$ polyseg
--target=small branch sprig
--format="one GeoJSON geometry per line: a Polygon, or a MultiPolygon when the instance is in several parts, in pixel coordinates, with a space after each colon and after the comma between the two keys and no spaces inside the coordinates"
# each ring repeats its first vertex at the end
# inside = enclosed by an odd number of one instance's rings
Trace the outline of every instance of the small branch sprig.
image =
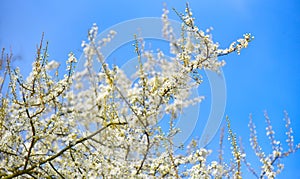
{"type": "Polygon", "coordinates": [[[232,152],[234,159],[234,160],[236,164],[236,169],[234,174],[234,178],[240,179],[242,178],[241,167],[241,163],[242,159],[244,156],[242,154],[237,142],[236,135],[237,134],[234,134],[231,128],[231,126],[230,121],[228,116],[226,116],[226,120],[228,129],[228,133],[229,137],[228,138],[231,142],[232,152]]]}
{"type": "Polygon", "coordinates": [[[269,178],[274,178],[283,170],[284,166],[281,162],[280,164],[280,159],[286,157],[295,152],[299,149],[300,145],[299,144],[295,146],[292,134],[292,129],[290,126],[290,121],[287,112],[284,112],[285,115],[284,120],[286,121],[286,125],[285,126],[287,130],[286,134],[288,139],[286,140],[287,144],[289,147],[288,151],[284,152],[280,143],[280,142],[275,139],[275,133],[272,127],[269,116],[268,115],[266,111],[264,116],[266,121],[267,126],[266,129],[266,134],[269,138],[272,150],[271,154],[267,155],[264,153],[258,142],[257,137],[256,127],[254,123],[253,122],[252,115],[250,115],[249,125],[250,131],[250,143],[254,152],[259,159],[262,164],[261,169],[262,169],[260,174],[258,177],[257,172],[251,172],[258,178],[264,178],[265,175],[269,178]]]}

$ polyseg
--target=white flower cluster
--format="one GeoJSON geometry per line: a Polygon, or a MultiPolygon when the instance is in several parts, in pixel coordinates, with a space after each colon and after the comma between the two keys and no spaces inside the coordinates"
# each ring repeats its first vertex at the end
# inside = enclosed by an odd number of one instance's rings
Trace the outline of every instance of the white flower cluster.
{"type": "Polygon", "coordinates": [[[221,60],[220,62],[217,57],[219,57],[236,51],[239,55],[242,48],[248,47],[248,43],[254,38],[251,34],[245,34],[243,38],[236,41],[238,42],[233,42],[228,49],[219,49],[218,43],[213,42],[211,33],[212,28],[206,30],[206,33],[198,28],[195,24],[195,19],[192,15],[191,9],[187,6],[186,11],[185,9],[186,14],[179,14],[176,10],[176,13],[179,15],[183,22],[182,27],[183,31],[180,39],[175,39],[172,28],[171,28],[167,17],[168,11],[164,9],[164,13],[162,19],[164,23],[163,32],[163,36],[169,40],[170,40],[171,52],[175,54],[183,63],[191,71],[198,69],[208,69],[219,73],[219,68],[225,65],[225,61],[221,60]]]}

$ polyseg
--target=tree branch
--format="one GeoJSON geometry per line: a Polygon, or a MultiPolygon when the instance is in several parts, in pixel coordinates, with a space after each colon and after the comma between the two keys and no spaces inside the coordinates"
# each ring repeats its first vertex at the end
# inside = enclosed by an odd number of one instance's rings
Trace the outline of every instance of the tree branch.
{"type": "Polygon", "coordinates": [[[21,170],[16,171],[15,173],[7,176],[2,179],[9,179],[20,176],[24,174],[30,173],[29,172],[37,167],[53,160],[60,156],[65,152],[78,144],[82,143],[90,139],[96,135],[100,133],[106,129],[107,128],[111,126],[118,125],[126,125],[127,123],[128,122],[125,122],[121,123],[110,123],[106,126],[105,126],[98,130],[88,136],[82,138],[73,143],[72,143],[64,148],[59,152],[38,163],[33,165],[29,168],[21,170]]]}

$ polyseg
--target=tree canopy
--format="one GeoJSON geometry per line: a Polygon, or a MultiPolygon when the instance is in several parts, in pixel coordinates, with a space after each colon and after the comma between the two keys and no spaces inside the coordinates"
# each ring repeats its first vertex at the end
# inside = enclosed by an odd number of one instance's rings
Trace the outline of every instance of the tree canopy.
{"type": "Polygon", "coordinates": [[[29,76],[25,78],[21,75],[20,68],[13,68],[11,64],[12,57],[3,50],[1,60],[2,64],[6,64],[1,82],[0,141],[0,178],[7,178],[160,178],[242,178],[241,166],[245,165],[256,178],[274,178],[284,168],[279,159],[287,156],[297,150],[300,146],[293,143],[292,131],[287,113],[285,115],[289,150],[283,151],[281,143],[274,138],[274,132],[267,114],[265,114],[267,125],[267,134],[271,142],[272,150],[271,154],[266,154],[258,144],[255,126],[250,117],[249,128],[251,133],[250,142],[255,153],[260,160],[261,166],[258,171],[252,168],[242,147],[239,143],[227,117],[228,134],[232,148],[232,161],[224,161],[222,156],[223,132],[220,138],[220,146],[219,158],[211,161],[207,159],[212,150],[198,147],[198,143],[195,139],[188,146],[174,145],[174,138],[180,131],[175,124],[182,109],[200,102],[204,97],[191,98],[191,90],[198,87],[203,82],[199,71],[208,70],[218,73],[220,68],[225,65],[225,61],[220,61],[219,57],[234,53],[240,53],[253,39],[252,34],[244,34],[242,38],[234,42],[226,49],[219,48],[219,44],[213,41],[211,32],[201,30],[196,26],[191,10],[187,5],[184,13],[175,12],[182,21],[181,37],[176,38],[168,19],[168,10],[164,9],[162,17],[163,26],[162,33],[164,38],[169,41],[171,57],[167,58],[162,50],[155,53],[144,48],[144,40],[137,35],[133,36],[134,42],[133,48],[137,56],[138,64],[135,75],[138,79],[132,82],[118,66],[112,66],[105,61],[101,51],[102,47],[112,39],[117,32],[111,31],[106,38],[98,39],[98,27],[94,24],[88,34],[88,41],[83,43],[83,49],[86,60],[82,71],[76,71],[77,58],[71,53],[66,61],[67,65],[66,74],[60,78],[59,63],[55,61],[48,61],[47,46],[42,38],[29,76]],[[169,122],[168,131],[163,130],[157,123],[163,114],[167,115],[169,122]],[[101,65],[101,71],[95,71],[93,67],[94,61],[98,61],[101,65]],[[177,153],[178,148],[185,152],[177,153]]]}

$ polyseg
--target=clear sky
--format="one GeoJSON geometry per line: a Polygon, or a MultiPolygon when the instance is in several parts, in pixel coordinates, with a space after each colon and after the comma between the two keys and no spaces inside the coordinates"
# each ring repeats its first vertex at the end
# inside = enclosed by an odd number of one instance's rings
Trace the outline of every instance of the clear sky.
{"type": "MultiPolygon", "coordinates": [[[[221,47],[225,47],[248,31],[254,35],[255,39],[246,50],[243,50],[240,56],[235,54],[224,57],[228,64],[223,69],[226,78],[227,102],[225,114],[229,116],[232,122],[232,129],[243,138],[245,147],[249,152],[249,131],[247,127],[249,114],[252,113],[258,130],[263,148],[270,150],[265,135],[264,109],[268,112],[275,130],[277,139],[284,142],[285,138],[284,132],[283,111],[287,110],[292,121],[292,125],[296,142],[300,142],[300,46],[300,2],[296,0],[279,1],[275,0],[247,0],[189,0],[198,27],[205,29],[213,26],[214,40],[220,43],[221,47]]],[[[166,2],[170,12],[170,18],[178,20],[178,18],[170,8],[174,7],[179,11],[184,11],[185,1],[147,1],[143,0],[137,1],[130,0],[124,1],[119,0],[101,1],[85,0],[72,1],[68,0],[62,1],[57,0],[49,1],[32,1],[2,0],[0,4],[0,47],[11,48],[14,54],[16,66],[21,66],[21,70],[26,74],[29,70],[35,56],[36,46],[40,40],[42,32],[46,33],[44,38],[49,41],[49,49],[50,59],[54,59],[63,63],[67,59],[67,55],[71,50],[78,57],[82,54],[81,41],[86,39],[87,31],[95,21],[99,26],[100,31],[125,20],[143,17],[161,17],[163,2],[166,2]]],[[[300,178],[299,165],[300,151],[283,160],[286,168],[278,178],[300,178]]],[[[216,136],[210,147],[217,150],[216,145],[219,140],[216,136]]],[[[209,100],[203,102],[204,107],[209,104],[209,100]]],[[[204,90],[203,94],[210,94],[204,90]]]]}

